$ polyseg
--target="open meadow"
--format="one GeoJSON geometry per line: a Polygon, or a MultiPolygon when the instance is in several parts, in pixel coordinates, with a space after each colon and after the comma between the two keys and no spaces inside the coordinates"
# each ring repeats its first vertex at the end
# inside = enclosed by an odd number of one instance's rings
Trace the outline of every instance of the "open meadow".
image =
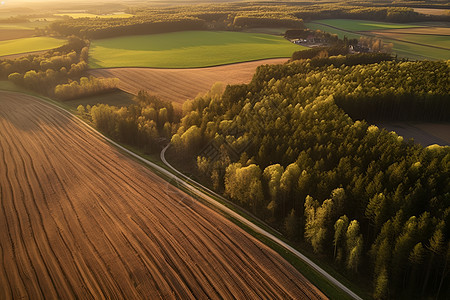
{"type": "Polygon", "coordinates": [[[291,57],[292,52],[307,48],[293,44],[281,37],[272,35],[253,33],[209,31],[186,31],[161,34],[122,37],[98,40],[92,41],[90,51],[89,67],[94,68],[132,67],[175,68],[189,68],[204,67],[271,58],[291,57]]]}
{"type": "Polygon", "coordinates": [[[26,53],[31,52],[51,49],[56,48],[63,45],[66,41],[65,40],[48,37],[32,37],[30,38],[14,39],[12,40],[0,41],[0,56],[4,56],[22,53],[26,53]]]}
{"type": "Polygon", "coordinates": [[[0,92],[0,186],[1,200],[0,213],[0,253],[4,259],[0,260],[0,299],[41,298],[69,299],[78,298],[124,298],[145,299],[168,298],[294,298],[325,299],[324,295],[307,281],[297,270],[273,251],[221,215],[206,207],[164,181],[139,163],[126,156],[77,119],[31,96],[9,92],[0,92]]]}

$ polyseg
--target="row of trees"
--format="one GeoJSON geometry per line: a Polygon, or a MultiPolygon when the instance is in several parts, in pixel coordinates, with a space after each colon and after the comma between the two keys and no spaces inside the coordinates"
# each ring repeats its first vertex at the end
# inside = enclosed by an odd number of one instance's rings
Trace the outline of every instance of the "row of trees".
{"type": "Polygon", "coordinates": [[[201,30],[206,29],[206,25],[204,21],[194,17],[174,16],[170,15],[160,16],[155,16],[151,16],[126,18],[94,18],[96,19],[88,18],[72,19],[63,21],[55,22],[50,25],[51,30],[63,35],[75,35],[91,39],[96,39],[127,35],[150,34],[189,30],[201,30]]]}
{"type": "Polygon", "coordinates": [[[75,65],[81,62],[87,62],[88,56],[88,48],[89,44],[88,42],[75,37],[69,37],[67,44],[40,55],[31,55],[15,59],[8,59],[0,60],[0,78],[5,79],[12,73],[21,73],[23,74],[28,71],[33,70],[37,72],[42,71],[44,72],[50,69],[54,71],[66,70],[67,72],[75,65]]]}
{"type": "Polygon", "coordinates": [[[313,30],[306,28],[302,28],[304,29],[290,29],[286,30],[284,37],[288,39],[307,39],[308,37],[312,37],[315,39],[319,40],[324,43],[331,44],[344,44],[349,43],[348,39],[342,40],[339,39],[337,35],[328,33],[320,30],[313,30]]]}
{"type": "Polygon", "coordinates": [[[98,78],[92,76],[88,77],[81,77],[79,81],[69,81],[69,83],[64,84],[60,84],[55,87],[54,92],[55,97],[61,100],[66,100],[84,97],[97,94],[109,92],[114,90],[117,88],[118,80],[117,78],[98,78]]]}
{"type": "Polygon", "coordinates": [[[111,137],[116,139],[121,142],[140,147],[146,152],[151,152],[159,150],[158,142],[161,137],[169,139],[172,135],[172,123],[178,123],[179,117],[175,112],[171,103],[161,101],[155,97],[150,95],[145,92],[139,92],[134,99],[136,103],[129,106],[120,108],[103,104],[84,107],[81,105],[77,108],[79,115],[93,122],[96,128],[111,137]]]}
{"type": "Polygon", "coordinates": [[[348,106],[365,118],[369,116],[384,119],[396,116],[396,110],[405,111],[404,119],[415,120],[424,117],[449,121],[448,108],[450,87],[448,81],[449,62],[416,62],[382,61],[382,54],[361,54],[355,55],[304,60],[288,64],[259,67],[250,85],[228,86],[222,95],[210,94],[186,103],[184,116],[172,140],[175,150],[184,160],[195,159],[201,178],[209,178],[207,183],[233,200],[284,232],[291,240],[306,241],[316,253],[326,256],[351,278],[362,277],[372,281],[374,298],[381,299],[391,297],[422,298],[429,294],[444,298],[449,296],[448,259],[450,255],[450,196],[450,148],[438,146],[422,147],[361,120],[355,121],[341,107],[348,106]],[[367,104],[374,100],[377,105],[367,104]]]}
{"type": "Polygon", "coordinates": [[[99,79],[92,77],[82,77],[88,69],[87,59],[89,42],[72,36],[67,44],[57,49],[51,50],[41,55],[32,55],[17,59],[0,61],[0,77],[6,78],[16,84],[37,92],[64,100],[106,92],[116,89],[117,83],[117,79],[99,79]]]}
{"type": "Polygon", "coordinates": [[[348,45],[340,44],[339,44],[332,46],[328,47],[322,46],[324,47],[318,47],[310,48],[306,50],[298,51],[294,52],[291,57],[291,61],[306,59],[321,58],[326,58],[330,56],[345,55],[349,53],[349,49],[348,45]]]}
{"type": "Polygon", "coordinates": [[[233,25],[236,28],[243,28],[266,27],[278,27],[299,28],[304,28],[303,20],[290,16],[283,15],[281,16],[275,16],[255,15],[253,16],[237,16],[234,18],[233,25]]]}

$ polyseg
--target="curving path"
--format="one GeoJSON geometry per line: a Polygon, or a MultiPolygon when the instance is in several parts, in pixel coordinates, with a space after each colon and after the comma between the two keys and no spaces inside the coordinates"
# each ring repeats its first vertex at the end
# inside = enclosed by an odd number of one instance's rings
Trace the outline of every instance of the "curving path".
{"type": "Polygon", "coordinates": [[[181,298],[185,299],[266,298],[322,299],[326,297],[279,255],[228,220],[172,186],[112,145],[110,141],[70,114],[31,96],[9,92],[0,92],[0,287],[0,299],[24,298],[43,299],[132,299],[181,298]]]}

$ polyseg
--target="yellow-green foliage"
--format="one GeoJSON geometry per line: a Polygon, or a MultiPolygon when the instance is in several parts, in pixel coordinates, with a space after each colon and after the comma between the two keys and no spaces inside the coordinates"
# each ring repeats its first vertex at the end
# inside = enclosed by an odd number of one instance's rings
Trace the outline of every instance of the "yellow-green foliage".
{"type": "Polygon", "coordinates": [[[69,99],[78,98],[89,95],[95,94],[106,91],[114,89],[117,87],[118,79],[116,78],[99,78],[91,77],[89,78],[85,77],[81,77],[79,81],[73,81],[67,84],[61,84],[56,86],[54,90],[55,97],[62,99],[69,99]]]}

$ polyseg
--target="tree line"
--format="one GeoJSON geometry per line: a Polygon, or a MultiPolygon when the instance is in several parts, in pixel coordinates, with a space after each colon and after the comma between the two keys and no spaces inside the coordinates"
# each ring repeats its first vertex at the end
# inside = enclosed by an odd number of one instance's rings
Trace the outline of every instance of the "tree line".
{"type": "Polygon", "coordinates": [[[308,3],[304,4],[298,3],[250,3],[226,3],[222,4],[204,4],[193,6],[159,7],[133,9],[134,17],[128,18],[88,18],[68,19],[51,23],[49,31],[65,36],[74,35],[85,38],[96,39],[127,35],[162,33],[175,31],[192,30],[240,30],[257,27],[283,27],[299,29],[304,27],[303,20],[309,20],[335,18],[366,19],[370,20],[400,22],[430,21],[437,17],[428,16],[415,12],[412,8],[400,7],[381,7],[365,3],[361,5],[349,5],[345,3],[335,3],[331,4],[325,3],[312,5],[308,3]]]}
{"type": "Polygon", "coordinates": [[[7,79],[18,85],[38,92],[42,94],[64,100],[96,94],[110,91],[116,88],[117,84],[117,80],[111,79],[98,79],[94,77],[83,77],[88,68],[87,59],[88,59],[89,41],[72,36],[69,39],[67,44],[55,49],[40,55],[30,55],[22,58],[2,60],[0,62],[0,78],[7,79]]]}
{"type": "Polygon", "coordinates": [[[179,115],[175,112],[171,103],[160,100],[144,91],[140,91],[134,99],[136,103],[126,107],[117,107],[104,104],[98,104],[94,106],[85,106],[80,105],[77,109],[80,116],[86,118],[94,124],[94,126],[107,135],[121,142],[138,147],[149,153],[159,150],[159,138],[169,139],[172,135],[173,125],[179,121],[179,115]]]}
{"type": "Polygon", "coordinates": [[[62,35],[74,35],[90,39],[96,39],[113,37],[118,36],[162,33],[189,30],[202,30],[207,28],[204,21],[194,17],[180,17],[167,15],[165,16],[154,16],[123,18],[98,18],[94,19],[90,18],[71,19],[52,23],[49,29],[62,35]]]}
{"type": "Polygon", "coordinates": [[[75,81],[69,80],[69,82],[57,85],[54,89],[54,93],[55,97],[61,100],[66,100],[80,98],[92,95],[97,95],[101,93],[107,93],[117,89],[118,82],[118,78],[98,78],[91,76],[89,77],[81,77],[79,81],[73,80],[75,81]]]}

